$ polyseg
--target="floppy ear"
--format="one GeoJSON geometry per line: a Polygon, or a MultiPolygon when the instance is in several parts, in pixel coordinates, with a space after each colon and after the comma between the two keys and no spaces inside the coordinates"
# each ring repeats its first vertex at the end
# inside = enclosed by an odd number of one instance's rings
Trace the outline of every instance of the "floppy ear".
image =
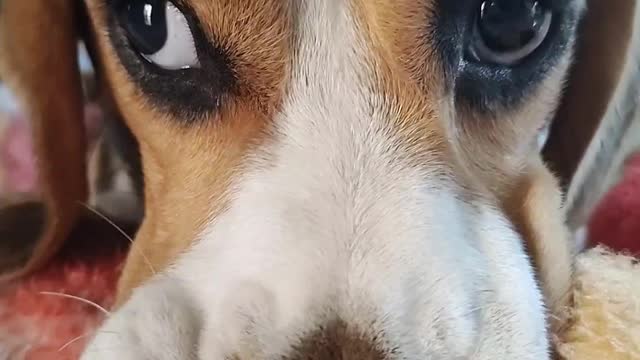
{"type": "Polygon", "coordinates": [[[82,210],[82,204],[87,199],[86,158],[86,141],[83,120],[83,93],[77,59],[79,13],[83,11],[81,1],[67,0],[0,1],[0,68],[3,78],[18,97],[31,122],[38,167],[42,202],[24,202],[6,206],[0,210],[0,216],[12,221],[0,221],[0,280],[6,280],[28,273],[45,263],[63,244],[82,210]]]}
{"type": "Polygon", "coordinates": [[[587,8],[579,30],[574,61],[568,80],[567,88],[553,123],[548,141],[543,151],[544,158],[559,178],[564,191],[568,192],[566,205],[569,225],[573,228],[580,226],[585,219],[592,204],[596,201],[606,174],[625,129],[630,123],[638,94],[637,63],[638,54],[635,46],[636,0],[586,0],[587,8]]]}

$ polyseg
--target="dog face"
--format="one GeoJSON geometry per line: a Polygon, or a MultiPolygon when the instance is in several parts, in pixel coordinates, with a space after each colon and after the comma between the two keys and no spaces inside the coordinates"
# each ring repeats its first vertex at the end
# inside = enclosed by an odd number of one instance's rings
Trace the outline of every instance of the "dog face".
{"type": "MultiPolygon", "coordinates": [[[[559,187],[539,156],[540,142],[560,101],[584,0],[521,1],[357,0],[218,0],[86,0],[90,40],[108,91],[139,146],[144,177],[145,215],[120,281],[118,306],[85,352],[85,359],[425,359],[544,359],[549,357],[549,331],[567,298],[571,274],[570,244],[564,227],[559,187]]],[[[45,5],[13,5],[9,11],[22,15],[46,8],[53,24],[61,17],[75,19],[80,10],[52,0],[45,5]]]]}
{"type": "MultiPolygon", "coordinates": [[[[145,172],[146,214],[121,283],[120,295],[124,305],[104,329],[145,338],[139,350],[108,335],[98,336],[85,357],[141,356],[186,358],[197,348],[198,358],[326,358],[337,351],[352,359],[493,357],[544,358],[548,350],[543,303],[520,235],[506,212],[512,202],[521,203],[521,186],[534,187],[551,199],[547,206],[561,220],[554,189],[531,176],[544,177],[532,153],[537,153],[537,136],[556,105],[581,2],[557,1],[528,15],[519,7],[493,9],[500,26],[521,26],[501,16],[534,16],[539,25],[532,38],[504,52],[493,52],[486,41],[508,41],[501,32],[493,39],[483,37],[479,4],[451,5],[433,1],[256,1],[128,2],[88,2],[101,56],[119,108],[139,143],[145,172]],[[184,332],[168,334],[170,347],[146,347],[164,338],[141,330],[152,326],[170,332],[174,320],[184,332]],[[149,311],[148,320],[133,320],[132,312],[149,311]],[[169,314],[177,317],[163,324],[169,314]]],[[[561,257],[556,275],[566,291],[569,260],[561,257]]],[[[564,234],[559,222],[540,230],[562,244],[564,234]]]]}

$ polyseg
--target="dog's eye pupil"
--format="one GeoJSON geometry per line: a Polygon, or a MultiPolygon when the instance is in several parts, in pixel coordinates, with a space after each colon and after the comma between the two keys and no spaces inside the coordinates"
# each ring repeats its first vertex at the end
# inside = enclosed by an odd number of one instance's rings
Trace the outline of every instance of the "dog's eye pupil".
{"type": "Polygon", "coordinates": [[[551,13],[542,0],[487,0],[482,2],[476,21],[474,47],[472,52],[477,60],[510,65],[516,63],[532,53],[540,46],[549,31],[551,18],[551,13]]]}
{"type": "Polygon", "coordinates": [[[179,70],[199,67],[200,63],[190,21],[191,17],[186,16],[173,2],[166,0],[124,0],[122,6],[118,8],[118,19],[131,46],[133,51],[146,61],[166,70],[179,70]]]}
{"type": "Polygon", "coordinates": [[[127,6],[125,26],[133,46],[143,54],[151,55],[162,49],[167,40],[166,1],[162,0],[145,0],[143,1],[132,1],[127,6]]]}
{"type": "Polygon", "coordinates": [[[488,1],[484,2],[480,12],[479,23],[479,30],[490,48],[497,51],[508,51],[517,50],[531,41],[542,25],[544,14],[542,9],[538,2],[529,0],[527,1],[488,1]]]}

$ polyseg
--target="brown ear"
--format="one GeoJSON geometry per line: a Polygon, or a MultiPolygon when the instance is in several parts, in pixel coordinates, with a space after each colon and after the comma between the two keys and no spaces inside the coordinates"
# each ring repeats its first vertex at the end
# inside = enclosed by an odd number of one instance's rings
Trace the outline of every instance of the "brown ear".
{"type": "Polygon", "coordinates": [[[572,207],[588,207],[584,199],[579,200],[575,197],[585,196],[585,191],[594,191],[595,184],[591,183],[595,179],[585,175],[584,167],[599,168],[601,173],[611,158],[625,125],[624,114],[620,114],[622,103],[629,102],[628,95],[635,82],[629,81],[630,73],[637,71],[634,61],[634,24],[636,20],[636,0],[586,0],[587,6],[585,15],[580,26],[574,63],[568,78],[568,86],[553,123],[548,141],[543,152],[546,162],[559,177],[563,190],[571,192],[568,201],[569,223],[578,223],[580,216],[573,214],[572,207]]]}
{"type": "Polygon", "coordinates": [[[31,120],[43,203],[14,204],[0,211],[0,216],[10,214],[11,224],[4,220],[0,227],[0,250],[14,251],[14,254],[0,254],[0,280],[4,281],[30,272],[42,265],[60,248],[69,235],[87,197],[86,163],[86,143],[83,119],[83,94],[77,62],[77,55],[80,1],[68,0],[37,0],[19,1],[0,1],[0,68],[3,78],[20,99],[22,107],[31,120]],[[14,227],[26,227],[39,226],[31,231],[17,231],[14,227]],[[27,222],[30,216],[34,222],[27,222]]]}

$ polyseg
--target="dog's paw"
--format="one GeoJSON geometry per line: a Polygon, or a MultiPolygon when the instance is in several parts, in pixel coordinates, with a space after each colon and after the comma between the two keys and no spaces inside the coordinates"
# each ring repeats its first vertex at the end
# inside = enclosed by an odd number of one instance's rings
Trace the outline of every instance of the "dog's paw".
{"type": "Polygon", "coordinates": [[[182,288],[173,281],[166,279],[153,282],[138,290],[128,302],[110,317],[98,331],[81,356],[81,360],[197,360],[197,343],[201,326],[198,313],[192,305],[182,288]]]}

